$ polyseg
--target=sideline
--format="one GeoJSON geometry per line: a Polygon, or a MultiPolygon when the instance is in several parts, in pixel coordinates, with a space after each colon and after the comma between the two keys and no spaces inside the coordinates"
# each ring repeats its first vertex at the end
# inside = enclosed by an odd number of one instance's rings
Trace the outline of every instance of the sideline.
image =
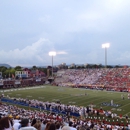
{"type": "Polygon", "coordinates": [[[47,86],[34,86],[36,87],[32,87],[20,88],[15,88],[3,90],[0,90],[1,93],[6,92],[17,91],[21,90],[34,89],[41,88],[45,88],[47,86]]]}

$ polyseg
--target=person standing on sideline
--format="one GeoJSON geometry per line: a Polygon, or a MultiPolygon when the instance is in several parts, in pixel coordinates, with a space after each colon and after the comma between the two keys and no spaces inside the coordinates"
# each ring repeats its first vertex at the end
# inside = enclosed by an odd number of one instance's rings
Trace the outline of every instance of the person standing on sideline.
{"type": "Polygon", "coordinates": [[[122,100],[124,100],[124,94],[122,94],[121,97],[122,100]]]}
{"type": "Polygon", "coordinates": [[[111,100],[111,106],[113,106],[113,100],[111,100]]]}

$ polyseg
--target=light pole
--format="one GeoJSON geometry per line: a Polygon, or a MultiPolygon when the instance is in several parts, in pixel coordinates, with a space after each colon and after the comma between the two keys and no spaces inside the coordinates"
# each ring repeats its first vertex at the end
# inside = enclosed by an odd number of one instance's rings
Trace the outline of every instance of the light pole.
{"type": "Polygon", "coordinates": [[[110,44],[108,43],[104,43],[106,44],[102,44],[102,48],[106,49],[105,50],[105,66],[107,69],[107,48],[111,47],[110,46],[110,44]]]}
{"type": "Polygon", "coordinates": [[[52,58],[52,79],[53,77],[53,58],[55,55],[56,57],[56,52],[52,51],[50,53],[49,51],[49,56],[51,56],[52,58]]]}

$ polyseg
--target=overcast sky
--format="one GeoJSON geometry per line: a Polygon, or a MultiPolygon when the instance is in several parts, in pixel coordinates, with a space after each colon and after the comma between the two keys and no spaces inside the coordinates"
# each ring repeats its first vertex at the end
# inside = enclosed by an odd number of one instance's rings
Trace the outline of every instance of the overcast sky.
{"type": "Polygon", "coordinates": [[[0,63],[6,63],[15,66],[19,65],[24,66],[42,66],[51,65],[51,57],[48,55],[49,51],[55,51],[58,53],[54,58],[54,65],[58,65],[62,63],[71,64],[73,63],[78,64],[84,64],[88,63],[93,64],[105,64],[105,49],[102,48],[102,44],[106,43],[110,43],[110,46],[107,50],[107,63],[110,65],[130,65],[130,0],[1,0],[0,3],[0,63]]]}

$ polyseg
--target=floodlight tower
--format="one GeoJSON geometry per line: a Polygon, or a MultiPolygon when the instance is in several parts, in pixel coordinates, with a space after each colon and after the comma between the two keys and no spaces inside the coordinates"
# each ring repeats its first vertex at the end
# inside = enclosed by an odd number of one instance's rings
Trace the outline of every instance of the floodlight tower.
{"type": "Polygon", "coordinates": [[[110,46],[110,44],[108,43],[104,43],[106,44],[102,44],[102,48],[106,49],[105,50],[105,66],[107,69],[107,48],[111,47],[110,46]]]}
{"type": "Polygon", "coordinates": [[[49,56],[51,56],[52,58],[52,79],[53,77],[53,58],[55,55],[56,57],[56,52],[52,51],[50,53],[49,51],[49,56]]]}

